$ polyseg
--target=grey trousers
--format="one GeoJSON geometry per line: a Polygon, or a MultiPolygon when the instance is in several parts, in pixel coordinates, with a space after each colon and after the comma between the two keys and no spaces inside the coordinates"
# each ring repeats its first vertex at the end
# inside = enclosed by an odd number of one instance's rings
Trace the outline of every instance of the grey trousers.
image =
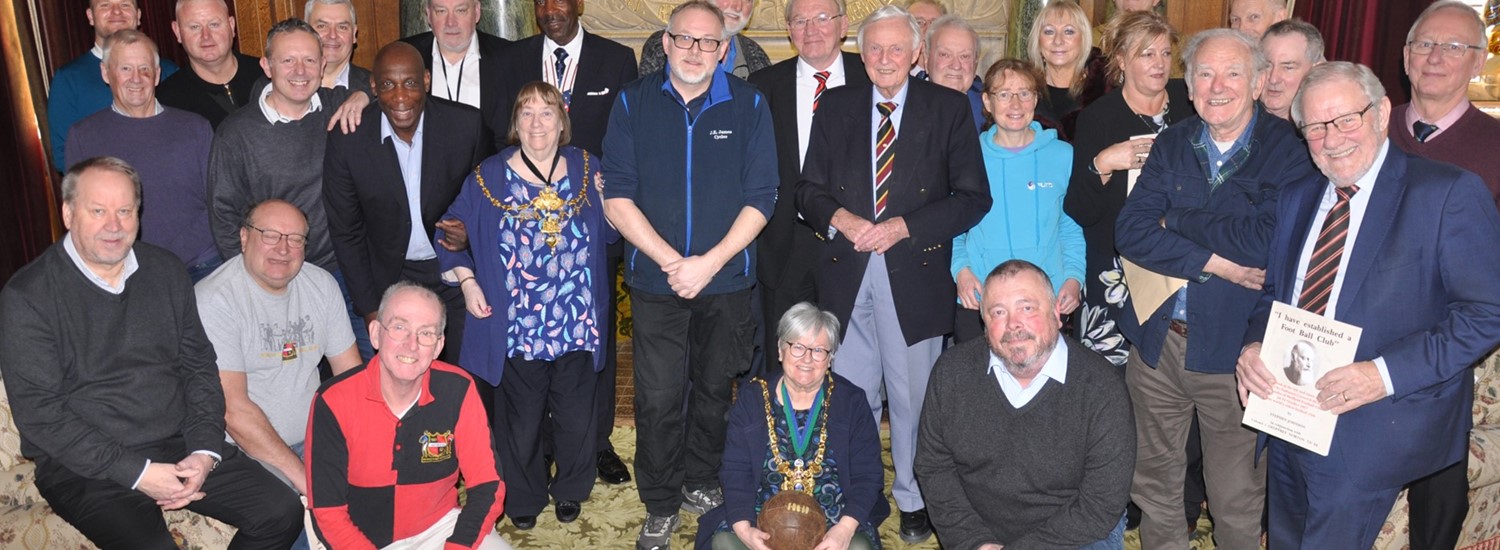
{"type": "Polygon", "coordinates": [[[895,474],[892,489],[893,496],[900,511],[912,512],[926,508],[913,472],[918,423],[931,370],[941,351],[942,337],[928,338],[908,347],[900,326],[883,255],[872,254],[857,295],[844,338],[834,359],[834,371],[847,378],[864,391],[878,427],[882,413],[881,389],[883,384],[890,415],[892,461],[895,474]]]}
{"type": "Polygon", "coordinates": [[[1185,370],[1186,337],[1168,331],[1159,362],[1154,369],[1145,364],[1138,353],[1131,354],[1126,366],[1126,380],[1134,411],[1137,433],[1137,456],[1131,496],[1142,511],[1140,530],[1142,548],[1188,548],[1188,533],[1182,509],[1186,457],[1184,448],[1192,418],[1196,413],[1200,426],[1208,500],[1214,519],[1214,537],[1219,547],[1229,550],[1258,550],[1265,496],[1265,466],[1255,460],[1256,433],[1241,425],[1243,410],[1238,401],[1234,374],[1207,374],[1185,370]]]}

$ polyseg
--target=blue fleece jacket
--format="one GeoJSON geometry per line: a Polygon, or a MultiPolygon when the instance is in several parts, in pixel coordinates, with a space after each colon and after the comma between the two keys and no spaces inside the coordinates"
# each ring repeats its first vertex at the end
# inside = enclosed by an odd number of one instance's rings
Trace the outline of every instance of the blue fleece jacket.
{"type": "MultiPolygon", "coordinates": [[[[671,85],[665,68],[624,86],[614,104],[603,143],[604,199],[631,198],[663,240],[684,256],[702,255],[722,241],[744,207],[753,207],[769,220],[774,208],[779,178],[772,122],[767,102],[752,84],[716,69],[708,91],[686,104],[671,85]]],[[[627,241],[625,252],[625,281],[632,289],[658,295],[675,295],[659,265],[627,241]]],[[[750,245],[725,264],[699,295],[723,294],[749,288],[755,283],[755,245],[750,245]]]]}
{"type": "Polygon", "coordinates": [[[1072,145],[1059,140],[1055,130],[1043,128],[1035,120],[1030,125],[1035,135],[1033,142],[1017,153],[995,144],[996,126],[980,134],[981,150],[994,203],[991,209],[977,225],[954,239],[951,271],[955,277],[967,266],[981,282],[994,267],[1010,259],[1021,259],[1037,264],[1051,279],[1056,293],[1068,278],[1084,283],[1085,243],[1081,227],[1063,212],[1062,204],[1071,174],[1073,150],[1072,145]]]}

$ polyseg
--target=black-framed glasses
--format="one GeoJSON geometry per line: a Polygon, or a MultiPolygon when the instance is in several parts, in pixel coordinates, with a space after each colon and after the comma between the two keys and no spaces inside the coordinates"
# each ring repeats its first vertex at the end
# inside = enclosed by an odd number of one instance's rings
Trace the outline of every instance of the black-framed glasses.
{"type": "Polygon", "coordinates": [[[434,329],[430,329],[414,330],[405,324],[398,322],[388,325],[383,322],[380,323],[385,330],[395,340],[404,342],[410,336],[414,334],[419,345],[426,347],[431,347],[435,345],[442,334],[434,329]]]}
{"type": "Polygon", "coordinates": [[[1356,112],[1344,114],[1327,121],[1309,123],[1298,127],[1306,140],[1319,140],[1325,138],[1330,125],[1342,132],[1351,132],[1363,127],[1363,116],[1376,104],[1372,101],[1364,108],[1356,112]]]}
{"type": "Polygon", "coordinates": [[[812,361],[821,362],[825,361],[832,355],[832,351],[825,348],[817,347],[809,347],[799,343],[782,341],[788,347],[788,351],[792,357],[800,359],[806,357],[810,352],[812,361]]]}
{"type": "Polygon", "coordinates": [[[1412,54],[1424,56],[1430,55],[1434,48],[1440,49],[1443,56],[1453,58],[1461,57],[1471,49],[1476,50],[1483,51],[1484,47],[1457,42],[1438,43],[1432,41],[1419,40],[1406,43],[1412,54]]]}
{"type": "Polygon", "coordinates": [[[788,24],[791,29],[796,30],[801,30],[809,26],[820,28],[825,27],[832,21],[845,16],[845,14],[836,14],[820,13],[812,17],[801,17],[791,20],[788,24]]]}
{"type": "Polygon", "coordinates": [[[718,51],[724,41],[716,38],[697,38],[686,35],[680,35],[669,32],[665,33],[671,38],[675,47],[679,49],[691,49],[695,47],[700,51],[708,53],[712,53],[718,51]]]}
{"type": "Polygon", "coordinates": [[[243,223],[245,227],[259,232],[262,243],[272,246],[278,245],[284,238],[290,247],[295,248],[304,248],[307,243],[307,235],[284,233],[277,231],[258,228],[248,223],[243,223]]]}

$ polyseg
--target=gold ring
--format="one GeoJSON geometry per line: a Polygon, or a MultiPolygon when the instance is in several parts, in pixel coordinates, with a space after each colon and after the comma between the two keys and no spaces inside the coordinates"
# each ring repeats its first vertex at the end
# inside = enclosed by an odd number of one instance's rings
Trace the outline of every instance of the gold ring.
{"type": "Polygon", "coordinates": [[[1349,401],[1346,395],[1346,392],[1342,392],[1338,395],[1346,402],[1347,402],[1349,401]]]}

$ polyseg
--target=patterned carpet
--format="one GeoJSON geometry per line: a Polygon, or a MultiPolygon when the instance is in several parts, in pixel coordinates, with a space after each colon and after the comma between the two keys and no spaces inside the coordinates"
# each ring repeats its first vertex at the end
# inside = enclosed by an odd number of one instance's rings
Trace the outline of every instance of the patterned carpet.
{"type": "MultiPolygon", "coordinates": [[[[616,486],[596,483],[592,497],[583,504],[583,512],[578,520],[567,525],[557,522],[550,505],[538,518],[537,526],[529,531],[519,531],[507,520],[501,520],[500,531],[504,539],[518,549],[573,549],[577,548],[632,549],[644,517],[644,508],[638,498],[636,486],[633,482],[616,486]]],[[[893,516],[883,523],[880,531],[885,548],[895,550],[940,548],[934,538],[916,546],[905,544],[898,538],[899,519],[893,516]]],[[[633,426],[617,426],[611,438],[618,452],[628,465],[634,461],[635,434],[633,426]]],[[[674,535],[673,549],[691,549],[697,529],[697,515],[682,511],[682,525],[674,535]]],[[[1192,548],[1202,550],[1214,549],[1210,534],[1211,525],[1206,519],[1201,522],[1193,538],[1192,548]]],[[[886,468],[887,494],[892,476],[889,451],[889,434],[883,431],[882,435],[886,468]]],[[[1126,533],[1126,549],[1140,550],[1139,538],[1133,530],[1126,533]]]]}

